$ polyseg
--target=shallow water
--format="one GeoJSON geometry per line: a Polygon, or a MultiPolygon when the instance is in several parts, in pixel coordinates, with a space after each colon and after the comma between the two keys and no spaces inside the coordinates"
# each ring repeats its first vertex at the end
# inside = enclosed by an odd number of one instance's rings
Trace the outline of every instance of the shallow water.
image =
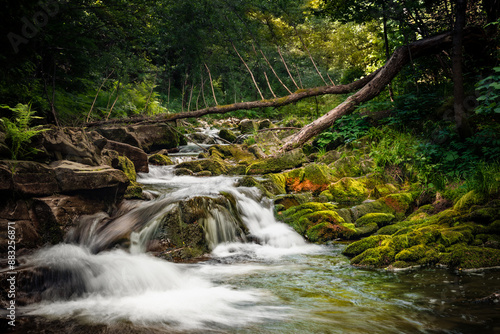
{"type": "Polygon", "coordinates": [[[361,269],[350,266],[347,258],[341,254],[344,244],[321,246],[308,244],[287,226],[275,221],[269,203],[259,200],[255,189],[235,190],[236,178],[224,177],[197,178],[188,176],[173,177],[170,167],[153,167],[148,175],[142,174],[138,180],[150,189],[162,194],[159,199],[167,197],[184,198],[197,195],[215,195],[222,191],[232,191],[237,199],[240,212],[251,233],[264,240],[264,244],[236,243],[221,244],[213,249],[210,261],[194,264],[174,264],[137,251],[132,253],[116,249],[93,254],[82,245],[63,244],[40,251],[32,261],[36,264],[42,263],[56,271],[71,272],[73,280],[63,288],[76,292],[71,296],[56,293],[62,286],[56,286],[42,303],[26,307],[23,312],[50,328],[53,333],[70,331],[68,323],[72,323],[71,332],[94,331],[96,326],[104,326],[106,332],[120,331],[125,325],[128,332],[148,331],[194,333],[490,333],[500,333],[500,307],[498,303],[486,304],[470,302],[500,290],[500,272],[496,270],[473,273],[456,272],[443,269],[422,269],[400,272],[361,269]]]}

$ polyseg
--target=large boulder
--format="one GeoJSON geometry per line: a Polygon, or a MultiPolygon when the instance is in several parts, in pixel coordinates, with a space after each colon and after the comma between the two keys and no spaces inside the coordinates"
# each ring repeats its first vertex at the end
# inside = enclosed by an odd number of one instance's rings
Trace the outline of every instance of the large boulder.
{"type": "Polygon", "coordinates": [[[31,161],[20,161],[2,160],[0,163],[0,190],[10,193],[14,193],[20,196],[24,197],[43,196],[58,192],[59,188],[58,184],[56,180],[54,170],[45,164],[31,161]]]}
{"type": "Polygon", "coordinates": [[[142,149],[148,153],[157,150],[174,148],[182,144],[186,143],[184,137],[176,132],[172,126],[164,123],[158,123],[156,124],[151,124],[130,126],[129,129],[136,134],[142,149]]]}
{"type": "Polygon", "coordinates": [[[148,161],[148,157],[146,153],[141,149],[137,147],[132,146],[128,144],[118,142],[112,140],[108,140],[105,147],[106,149],[116,151],[120,155],[125,156],[132,161],[135,167],[136,172],[142,172],[146,173],[149,172],[148,161]]]}
{"type": "Polygon", "coordinates": [[[137,147],[141,147],[139,140],[136,134],[127,127],[121,126],[112,126],[110,127],[105,127],[96,129],[96,131],[106,138],[114,141],[126,144],[137,147]]]}
{"type": "Polygon", "coordinates": [[[97,129],[97,130],[101,135],[110,140],[127,144],[137,147],[148,153],[163,149],[170,149],[186,143],[185,138],[177,132],[175,131],[173,127],[165,123],[157,123],[153,124],[133,125],[125,127],[105,127],[97,129]]]}
{"type": "Polygon", "coordinates": [[[53,244],[62,241],[63,237],[74,224],[77,219],[83,215],[87,215],[109,211],[111,207],[111,202],[107,202],[97,198],[87,198],[80,196],[58,195],[53,195],[48,197],[34,198],[32,206],[32,210],[38,226],[37,231],[44,242],[48,242],[53,244]]]}
{"type": "Polygon", "coordinates": [[[64,160],[55,162],[50,165],[53,168],[59,188],[62,193],[91,192],[96,196],[100,197],[112,194],[118,198],[122,197],[129,183],[129,180],[123,171],[118,170],[106,165],[100,166],[90,166],[64,160]]]}
{"type": "Polygon", "coordinates": [[[66,127],[67,128],[52,128],[39,134],[36,141],[33,146],[41,151],[35,158],[37,160],[47,160],[51,161],[60,160],[68,160],[95,166],[101,164],[101,152],[106,144],[106,139],[94,131],[88,132],[82,129],[66,127]]]}

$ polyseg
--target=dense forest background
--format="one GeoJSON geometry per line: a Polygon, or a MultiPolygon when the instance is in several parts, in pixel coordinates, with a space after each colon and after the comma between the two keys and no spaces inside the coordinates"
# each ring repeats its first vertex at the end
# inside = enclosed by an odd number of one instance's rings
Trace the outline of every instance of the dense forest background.
{"type": "MultiPolygon", "coordinates": [[[[379,96],[357,107],[355,112],[342,118],[315,139],[313,145],[320,153],[367,135],[378,143],[373,154],[381,163],[408,164],[427,183],[440,184],[436,177],[461,178],[482,166],[498,171],[500,155],[500,115],[499,1],[399,0],[346,1],[330,0],[268,0],[232,1],[222,0],[162,1],[158,0],[130,1],[75,1],[10,1],[1,13],[2,47],[0,62],[0,90],[1,116],[12,119],[14,107],[20,103],[37,111],[38,122],[67,126],[84,126],[87,122],[127,117],[177,113],[219,105],[281,97],[306,88],[348,84],[379,69],[398,47],[458,28],[475,29],[475,38],[464,38],[463,47],[447,48],[428,56],[411,59],[379,96]],[[465,113],[466,133],[460,133],[456,118],[457,88],[455,63],[457,59],[461,65],[462,109],[465,113]]],[[[280,120],[286,125],[300,127],[319,117],[342,102],[349,95],[326,95],[308,98],[287,106],[231,112],[231,116],[280,120]]]]}

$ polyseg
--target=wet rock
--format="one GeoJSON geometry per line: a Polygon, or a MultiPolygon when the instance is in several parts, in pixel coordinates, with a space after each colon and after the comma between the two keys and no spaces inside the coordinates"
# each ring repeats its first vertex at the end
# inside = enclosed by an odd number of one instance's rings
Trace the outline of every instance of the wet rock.
{"type": "Polygon", "coordinates": [[[127,127],[119,126],[114,126],[110,127],[105,127],[96,129],[96,131],[104,137],[108,139],[113,141],[130,145],[139,148],[141,147],[138,139],[136,134],[127,127]]]}
{"type": "Polygon", "coordinates": [[[135,167],[136,172],[142,172],[146,173],[149,172],[148,159],[147,154],[143,150],[133,146],[111,140],[108,140],[105,147],[106,149],[116,151],[120,155],[125,156],[132,161],[135,167]]]}
{"type": "Polygon", "coordinates": [[[148,157],[148,160],[149,164],[156,165],[164,166],[167,165],[172,165],[174,164],[171,159],[167,156],[166,155],[157,153],[158,154],[154,154],[148,157]]]}

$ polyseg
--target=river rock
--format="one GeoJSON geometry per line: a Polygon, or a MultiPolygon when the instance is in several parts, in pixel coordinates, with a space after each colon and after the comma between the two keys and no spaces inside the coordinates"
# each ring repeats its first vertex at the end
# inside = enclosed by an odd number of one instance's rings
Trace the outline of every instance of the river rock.
{"type": "Polygon", "coordinates": [[[135,125],[128,128],[135,133],[143,150],[149,153],[157,150],[174,148],[187,142],[184,137],[176,132],[173,127],[165,123],[156,123],[158,124],[135,125]]]}
{"type": "Polygon", "coordinates": [[[17,193],[16,194],[24,197],[41,196],[47,195],[60,191],[56,180],[54,171],[48,166],[41,163],[30,161],[20,161],[2,160],[0,163],[0,190],[17,193]]]}
{"type": "Polygon", "coordinates": [[[106,144],[106,138],[94,131],[88,132],[82,129],[66,127],[67,128],[52,128],[47,131],[42,132],[37,136],[37,141],[33,146],[40,151],[35,158],[37,160],[47,160],[51,161],[62,160],[68,160],[90,165],[96,166],[101,164],[101,151],[106,144]]]}
{"type": "Polygon", "coordinates": [[[105,165],[101,166],[90,166],[64,160],[53,163],[50,165],[53,169],[61,192],[66,193],[73,193],[79,191],[94,191],[93,195],[105,195],[107,189],[110,194],[114,194],[119,199],[123,195],[129,183],[127,176],[121,171],[105,165]],[[97,192],[94,190],[100,190],[97,192]]]}
{"type": "Polygon", "coordinates": [[[116,151],[120,155],[125,156],[131,160],[135,167],[136,172],[142,172],[146,173],[149,172],[148,161],[148,157],[146,153],[141,149],[128,144],[123,143],[111,140],[108,140],[105,147],[106,149],[116,151]]]}
{"type": "Polygon", "coordinates": [[[291,151],[282,153],[277,155],[278,156],[268,158],[264,160],[251,164],[248,168],[246,174],[263,174],[280,172],[284,170],[294,168],[300,166],[308,160],[304,154],[301,149],[296,149],[291,151]]]}
{"type": "Polygon", "coordinates": [[[141,147],[139,140],[136,134],[127,127],[119,126],[114,126],[110,127],[99,128],[95,130],[106,138],[113,141],[122,143],[130,145],[136,147],[141,147]]]}
{"type": "Polygon", "coordinates": [[[259,127],[257,123],[256,122],[252,120],[245,119],[241,121],[238,126],[239,129],[242,134],[249,134],[253,133],[257,131],[259,127]]]}
{"type": "Polygon", "coordinates": [[[33,201],[32,209],[38,223],[38,232],[45,242],[54,243],[62,241],[62,237],[65,235],[69,228],[73,226],[77,218],[83,215],[87,215],[94,214],[98,212],[106,212],[110,210],[112,203],[101,200],[102,199],[87,198],[79,196],[61,195],[53,195],[48,197],[36,198],[33,201]]]}

